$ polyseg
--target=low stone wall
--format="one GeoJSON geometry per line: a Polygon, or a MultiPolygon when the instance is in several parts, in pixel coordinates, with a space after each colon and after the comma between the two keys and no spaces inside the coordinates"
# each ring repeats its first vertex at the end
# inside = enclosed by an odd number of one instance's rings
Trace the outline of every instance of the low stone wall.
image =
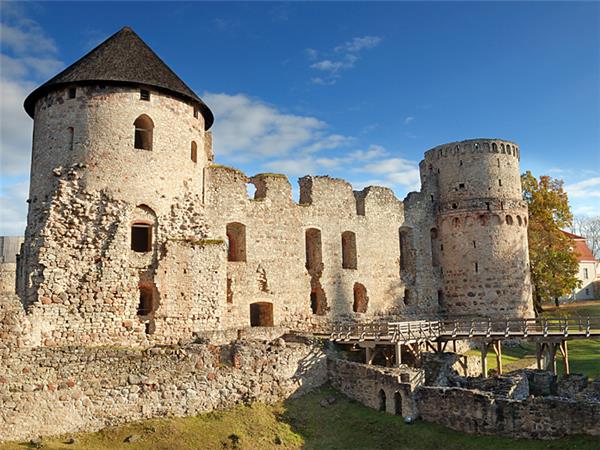
{"type": "Polygon", "coordinates": [[[12,262],[0,262],[0,292],[15,293],[16,287],[16,263],[12,262]]]}
{"type": "Polygon", "coordinates": [[[229,407],[240,402],[250,401],[275,402],[323,384],[327,379],[326,358],[319,345],[308,342],[287,343],[281,338],[270,343],[257,341],[238,341],[229,345],[194,344],[183,347],[154,347],[144,351],[132,349],[65,347],[60,348],[0,349],[0,440],[21,440],[40,435],[51,435],[81,431],[93,431],[108,426],[151,417],[195,415],[202,412],[229,407]]]}
{"type": "Polygon", "coordinates": [[[416,415],[416,409],[413,400],[413,390],[424,381],[424,374],[422,370],[410,368],[387,368],[379,366],[369,365],[329,357],[327,364],[329,381],[334,388],[349,397],[373,409],[384,410],[391,414],[401,415],[405,417],[416,415]]]}
{"type": "Polygon", "coordinates": [[[579,434],[600,435],[600,403],[596,402],[577,401],[556,397],[529,397],[524,400],[517,400],[495,397],[493,393],[454,387],[454,388],[423,386],[416,391],[415,402],[423,420],[440,424],[456,430],[472,433],[501,435],[513,437],[544,439],[556,438],[566,435],[579,434]]]}

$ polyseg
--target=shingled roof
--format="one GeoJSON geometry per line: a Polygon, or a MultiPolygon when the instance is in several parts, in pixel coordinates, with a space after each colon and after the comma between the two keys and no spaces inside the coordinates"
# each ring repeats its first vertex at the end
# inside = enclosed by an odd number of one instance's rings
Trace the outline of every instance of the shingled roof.
{"type": "Polygon", "coordinates": [[[33,118],[37,100],[48,92],[69,85],[86,85],[98,83],[120,85],[145,85],[191,102],[199,108],[205,120],[205,128],[209,129],[214,120],[213,114],[208,107],[158,56],[130,27],[124,27],[119,31],[74,63],[35,90],[26,98],[24,105],[26,112],[33,118]]]}

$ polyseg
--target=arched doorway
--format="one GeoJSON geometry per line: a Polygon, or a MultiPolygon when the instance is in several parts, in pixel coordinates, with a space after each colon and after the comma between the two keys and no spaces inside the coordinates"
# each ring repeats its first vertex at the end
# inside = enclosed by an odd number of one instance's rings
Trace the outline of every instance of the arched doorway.
{"type": "Polygon", "coordinates": [[[394,395],[394,399],[395,413],[397,415],[402,416],[402,398],[400,393],[396,392],[394,395]]]}
{"type": "Polygon", "coordinates": [[[379,411],[385,412],[386,410],[386,395],[384,390],[382,389],[381,388],[378,395],[379,399],[379,411]]]}
{"type": "Polygon", "coordinates": [[[273,307],[272,303],[264,302],[258,302],[250,304],[250,321],[252,327],[270,327],[274,326],[273,317],[273,307]]]}

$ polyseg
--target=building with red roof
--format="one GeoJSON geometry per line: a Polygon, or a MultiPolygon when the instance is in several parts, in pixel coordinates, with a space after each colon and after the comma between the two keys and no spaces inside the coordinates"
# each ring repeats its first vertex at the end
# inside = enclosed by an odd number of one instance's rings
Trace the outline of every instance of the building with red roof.
{"type": "Polygon", "coordinates": [[[587,300],[600,299],[600,261],[597,260],[586,242],[586,238],[564,231],[563,234],[573,241],[573,250],[576,254],[579,261],[579,271],[577,277],[581,282],[581,286],[573,290],[572,295],[563,299],[567,300],[575,301],[578,300],[587,300]]]}

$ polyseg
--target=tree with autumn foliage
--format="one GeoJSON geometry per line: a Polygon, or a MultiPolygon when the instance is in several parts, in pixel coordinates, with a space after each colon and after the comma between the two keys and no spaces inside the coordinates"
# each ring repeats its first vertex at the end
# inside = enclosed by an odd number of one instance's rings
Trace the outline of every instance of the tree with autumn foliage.
{"type": "Polygon", "coordinates": [[[569,228],[572,224],[573,217],[570,211],[567,194],[563,187],[563,181],[546,176],[541,176],[538,181],[528,170],[521,178],[524,198],[528,204],[529,212],[528,238],[534,306],[536,313],[542,312],[542,302],[550,301],[568,294],[580,284],[576,276],[579,268],[577,257],[573,250],[573,242],[560,230],[569,228]]]}

